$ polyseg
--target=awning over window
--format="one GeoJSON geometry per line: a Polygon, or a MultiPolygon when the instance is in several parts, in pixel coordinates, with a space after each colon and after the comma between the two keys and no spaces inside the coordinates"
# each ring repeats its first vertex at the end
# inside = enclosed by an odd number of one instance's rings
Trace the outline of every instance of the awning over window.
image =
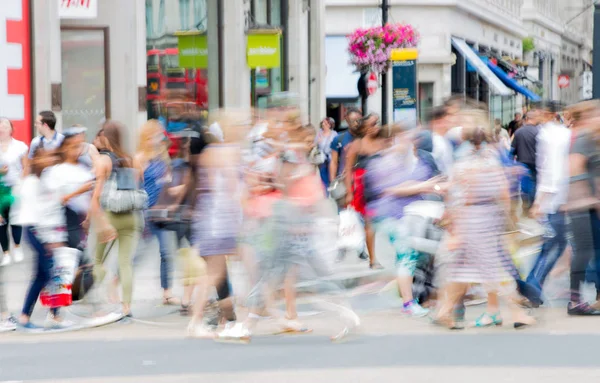
{"type": "Polygon", "coordinates": [[[497,66],[491,62],[488,62],[487,65],[495,75],[497,75],[504,84],[515,91],[524,95],[530,100],[535,102],[542,100],[539,96],[530,90],[525,87],[521,85],[515,80],[507,75],[504,71],[497,66]]]}
{"type": "Polygon", "coordinates": [[[507,96],[513,95],[512,91],[503,84],[500,80],[483,61],[463,39],[452,37],[452,44],[478,73],[481,75],[488,84],[493,93],[498,95],[507,96]]]}
{"type": "Polygon", "coordinates": [[[339,102],[347,101],[352,102],[356,101],[359,96],[357,85],[360,74],[356,72],[354,66],[349,64],[350,57],[347,50],[348,44],[348,39],[344,36],[326,36],[325,41],[326,81],[326,95],[327,99],[336,100],[339,102]]]}

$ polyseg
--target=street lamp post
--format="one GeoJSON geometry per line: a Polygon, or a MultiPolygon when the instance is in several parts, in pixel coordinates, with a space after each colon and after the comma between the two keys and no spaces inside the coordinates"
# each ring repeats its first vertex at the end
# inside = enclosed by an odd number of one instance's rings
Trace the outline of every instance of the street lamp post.
{"type": "MultiPolygon", "coordinates": [[[[387,98],[387,72],[383,72],[381,78],[382,80],[381,91],[382,110],[381,121],[384,126],[388,123],[387,98]]],[[[386,25],[388,21],[388,10],[389,6],[388,4],[388,0],[382,0],[382,26],[386,25]]]]}

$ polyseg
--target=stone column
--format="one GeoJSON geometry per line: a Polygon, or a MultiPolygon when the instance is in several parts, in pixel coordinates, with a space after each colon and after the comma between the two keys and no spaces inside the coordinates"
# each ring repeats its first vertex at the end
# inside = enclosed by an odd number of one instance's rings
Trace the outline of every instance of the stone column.
{"type": "MultiPolygon", "coordinates": [[[[222,65],[223,71],[221,78],[223,82],[222,90],[223,92],[224,107],[229,108],[248,109],[251,103],[250,70],[247,65],[246,52],[247,41],[246,36],[246,15],[250,5],[249,0],[239,0],[229,1],[222,1],[223,11],[223,23],[222,27],[223,33],[223,61],[222,65]]],[[[209,81],[213,80],[212,76],[209,81]]]]}
{"type": "Polygon", "coordinates": [[[311,69],[310,88],[310,122],[316,126],[326,114],[326,86],[325,43],[325,1],[313,0],[310,3],[310,18],[311,38],[310,45],[311,59],[310,65],[311,69]]]}
{"type": "Polygon", "coordinates": [[[309,118],[308,114],[309,106],[309,82],[308,69],[309,65],[308,56],[309,49],[308,36],[308,26],[307,7],[308,1],[304,0],[289,0],[288,31],[287,35],[288,41],[288,67],[289,89],[291,93],[295,93],[299,98],[300,104],[300,109],[303,123],[307,123],[309,118]]]}
{"type": "MultiPolygon", "coordinates": [[[[53,110],[57,118],[57,128],[62,130],[62,114],[59,108],[53,108],[52,101],[52,85],[58,90],[62,84],[61,49],[61,43],[60,20],[58,16],[58,1],[32,1],[33,11],[33,19],[31,20],[33,27],[33,38],[32,42],[33,50],[33,65],[35,97],[32,103],[35,113],[45,110],[53,110]]],[[[34,137],[38,133],[34,131],[33,133],[34,137]]]]}
{"type": "Polygon", "coordinates": [[[220,81],[219,72],[219,44],[218,35],[220,26],[219,25],[219,14],[218,9],[220,0],[207,0],[207,30],[208,52],[208,79],[209,97],[208,95],[209,110],[213,110],[219,108],[220,87],[219,86],[220,81]]]}

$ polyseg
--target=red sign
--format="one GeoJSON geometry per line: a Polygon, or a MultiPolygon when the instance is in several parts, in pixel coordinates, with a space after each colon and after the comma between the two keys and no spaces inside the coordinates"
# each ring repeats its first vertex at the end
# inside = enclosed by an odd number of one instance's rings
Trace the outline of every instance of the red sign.
{"type": "Polygon", "coordinates": [[[566,88],[570,86],[570,77],[567,75],[560,75],[558,78],[558,84],[559,88],[566,88]]]}
{"type": "Polygon", "coordinates": [[[371,95],[375,94],[378,88],[378,82],[377,75],[373,72],[371,72],[368,79],[367,86],[368,94],[371,95]]]}
{"type": "Polygon", "coordinates": [[[11,120],[14,127],[14,137],[29,144],[32,135],[31,90],[31,53],[30,46],[31,42],[29,12],[29,0],[3,0],[0,9],[0,58],[0,106],[0,115],[11,120]],[[1,39],[4,34],[7,39],[1,39]]]}

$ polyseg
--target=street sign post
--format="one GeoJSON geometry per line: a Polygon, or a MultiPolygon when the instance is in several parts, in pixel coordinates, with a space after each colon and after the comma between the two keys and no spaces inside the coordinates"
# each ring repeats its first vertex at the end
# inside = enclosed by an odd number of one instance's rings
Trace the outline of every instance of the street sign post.
{"type": "Polygon", "coordinates": [[[393,50],[391,54],[393,85],[393,122],[400,122],[412,127],[415,127],[417,123],[417,102],[418,98],[417,75],[417,66],[418,50],[415,48],[393,50]]]}
{"type": "Polygon", "coordinates": [[[371,72],[369,76],[367,84],[367,88],[369,96],[375,94],[378,88],[378,82],[377,75],[373,72],[371,72]]]}

